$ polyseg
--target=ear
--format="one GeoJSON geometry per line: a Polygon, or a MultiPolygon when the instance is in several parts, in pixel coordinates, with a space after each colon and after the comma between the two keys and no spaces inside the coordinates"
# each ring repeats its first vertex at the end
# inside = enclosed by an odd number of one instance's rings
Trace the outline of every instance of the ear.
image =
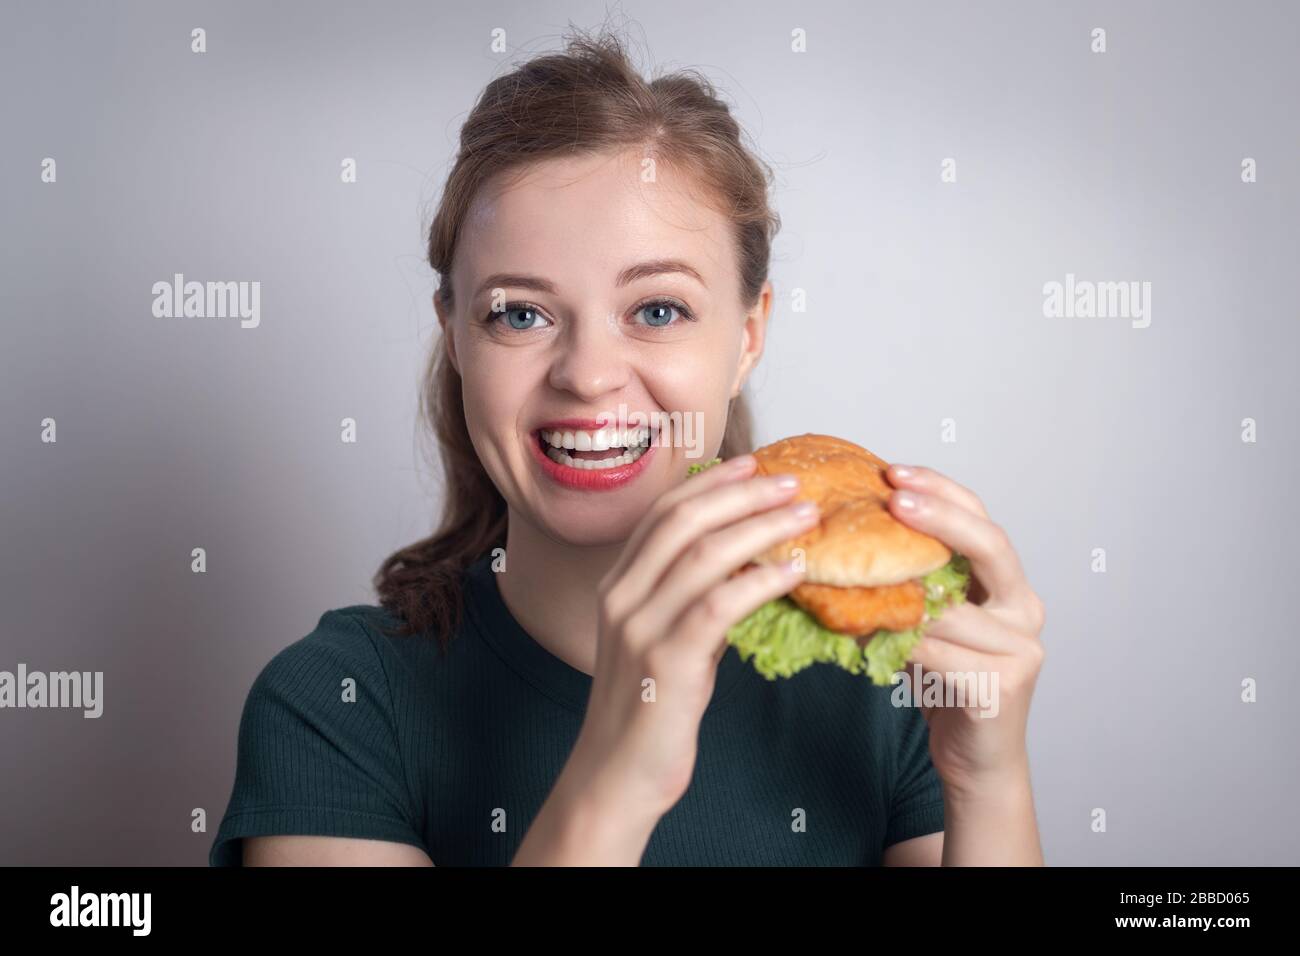
{"type": "Polygon", "coordinates": [[[760,359],[764,349],[767,326],[773,299],[773,288],[770,280],[764,283],[754,307],[746,314],[743,330],[742,350],[731,392],[731,399],[738,397],[750,373],[760,359]]]}
{"type": "Polygon", "coordinates": [[[445,341],[445,347],[450,361],[457,374],[461,373],[455,349],[454,329],[449,312],[435,291],[433,298],[434,307],[445,341]]]}

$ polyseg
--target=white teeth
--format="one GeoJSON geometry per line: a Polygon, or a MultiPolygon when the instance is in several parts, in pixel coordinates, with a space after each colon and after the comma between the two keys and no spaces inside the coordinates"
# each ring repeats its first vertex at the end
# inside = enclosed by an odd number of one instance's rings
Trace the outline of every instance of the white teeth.
{"type": "Polygon", "coordinates": [[[613,448],[623,448],[632,449],[647,445],[652,437],[648,429],[642,427],[620,430],[613,428],[601,429],[593,432],[581,431],[541,431],[542,440],[553,448],[584,451],[604,451],[613,448]]]}
{"type": "Polygon", "coordinates": [[[612,458],[596,460],[580,459],[574,459],[562,450],[553,447],[546,449],[545,454],[554,461],[566,466],[583,470],[603,470],[630,464],[640,458],[647,451],[646,446],[640,446],[631,449],[623,454],[612,458]]]}
{"type": "Polygon", "coordinates": [[[648,451],[655,434],[648,428],[623,428],[607,427],[593,432],[575,431],[551,431],[541,428],[541,438],[547,458],[564,466],[584,471],[601,471],[631,464],[648,451]],[[573,451],[608,451],[612,449],[625,449],[623,454],[601,459],[574,458],[573,451]]]}

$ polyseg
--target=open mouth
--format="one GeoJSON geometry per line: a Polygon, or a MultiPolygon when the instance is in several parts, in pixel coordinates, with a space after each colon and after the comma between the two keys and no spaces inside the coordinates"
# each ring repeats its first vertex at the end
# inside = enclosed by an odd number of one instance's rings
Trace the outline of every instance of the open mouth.
{"type": "Polygon", "coordinates": [[[546,456],[559,465],[585,470],[602,470],[625,466],[634,462],[645,453],[653,437],[650,428],[641,427],[622,430],[609,428],[592,431],[572,429],[542,429],[534,434],[546,456]]]}

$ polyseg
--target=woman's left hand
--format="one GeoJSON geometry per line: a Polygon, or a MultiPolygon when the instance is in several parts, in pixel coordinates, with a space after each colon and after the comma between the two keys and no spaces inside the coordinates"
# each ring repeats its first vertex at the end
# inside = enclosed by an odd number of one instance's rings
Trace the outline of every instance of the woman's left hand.
{"type": "Polygon", "coordinates": [[[964,794],[997,793],[1004,785],[1028,779],[1026,729],[1031,696],[1045,655],[1039,635],[1045,623],[1044,604],[1030,586],[1006,531],[992,522],[976,494],[930,468],[892,465],[885,475],[897,490],[889,497],[889,511],[908,526],[934,537],[970,560],[972,579],[966,602],[945,608],[939,619],[928,623],[906,666],[910,678],[919,664],[922,683],[912,685],[915,702],[923,703],[926,686],[942,678],[946,704],[952,687],[971,673],[991,693],[991,702],[967,698],[962,706],[922,707],[929,726],[931,759],[946,787],[964,794]]]}

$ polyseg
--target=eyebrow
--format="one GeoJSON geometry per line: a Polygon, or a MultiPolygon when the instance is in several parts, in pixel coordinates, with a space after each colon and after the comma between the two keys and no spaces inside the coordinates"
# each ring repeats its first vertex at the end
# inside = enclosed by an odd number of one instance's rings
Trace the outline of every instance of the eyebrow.
{"type": "MultiPolygon", "coordinates": [[[[658,259],[635,264],[624,269],[619,275],[616,284],[621,287],[643,278],[672,273],[681,273],[693,278],[702,286],[707,286],[700,273],[686,262],[676,259],[658,259]]],[[[553,295],[558,294],[554,284],[540,277],[517,273],[496,273],[486,278],[477,291],[476,296],[496,287],[507,287],[522,288],[553,295]]]]}

